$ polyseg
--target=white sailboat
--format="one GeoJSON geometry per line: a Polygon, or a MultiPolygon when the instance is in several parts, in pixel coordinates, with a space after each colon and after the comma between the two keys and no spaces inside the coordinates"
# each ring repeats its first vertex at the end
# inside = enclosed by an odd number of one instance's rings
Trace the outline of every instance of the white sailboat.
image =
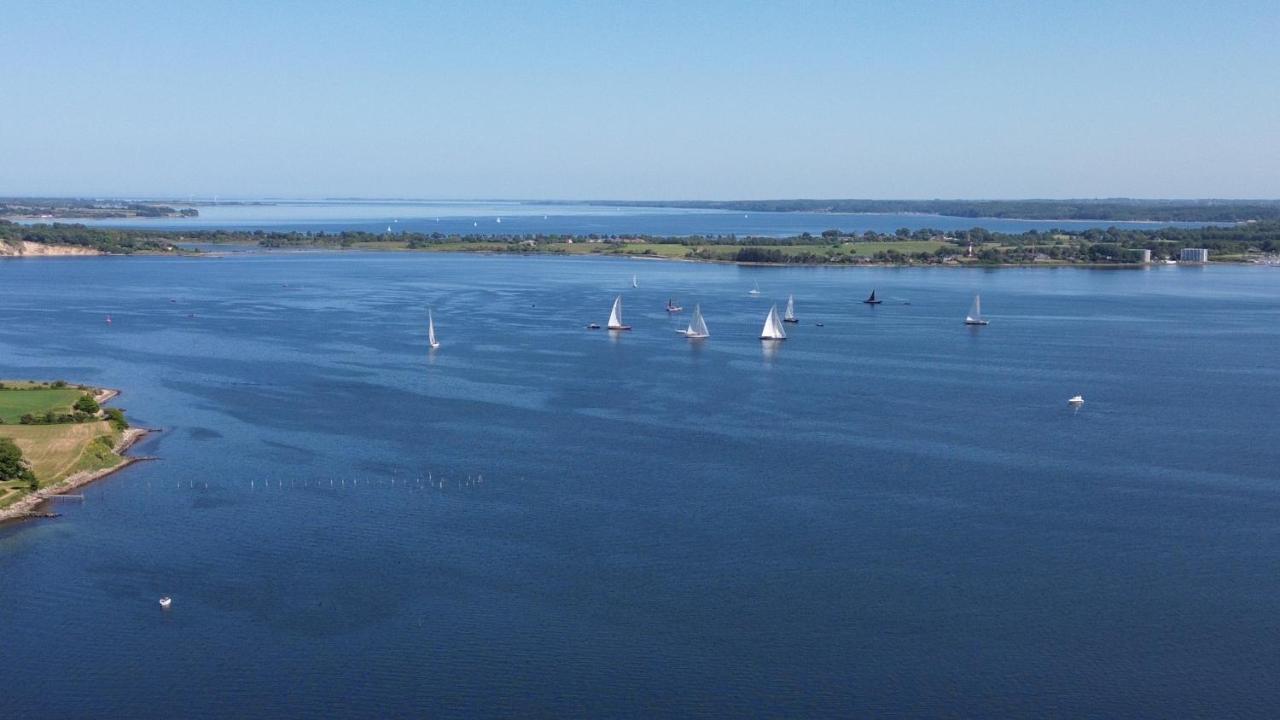
{"type": "Polygon", "coordinates": [[[761,292],[758,286],[758,282],[753,282],[753,289],[748,292],[749,295],[754,296],[760,296],[761,292]]]}
{"type": "Polygon", "coordinates": [[[763,340],[786,340],[786,334],[783,327],[775,304],[766,318],[760,337],[763,340]]]}
{"type": "Polygon", "coordinates": [[[608,322],[607,327],[610,330],[632,330],[631,326],[623,324],[622,319],[622,296],[620,295],[615,299],[608,322]]]}
{"type": "Polygon", "coordinates": [[[440,344],[436,336],[433,319],[432,311],[429,309],[428,339],[430,348],[435,349],[439,348],[440,344]]]}
{"type": "Polygon", "coordinates": [[[708,329],[704,319],[700,311],[700,305],[695,305],[695,309],[687,329],[678,332],[688,338],[693,339],[700,339],[709,337],[708,329]]]}
{"type": "Polygon", "coordinates": [[[966,325],[988,325],[990,322],[982,318],[981,314],[980,299],[980,295],[975,295],[973,303],[964,321],[966,325]]]}
{"type": "Polygon", "coordinates": [[[796,317],[795,310],[794,295],[789,295],[783,318],[783,321],[789,323],[798,323],[798,318],[796,317]]]}
{"type": "Polygon", "coordinates": [[[634,273],[633,275],[632,282],[631,284],[632,288],[638,288],[638,281],[637,277],[634,273]]]}

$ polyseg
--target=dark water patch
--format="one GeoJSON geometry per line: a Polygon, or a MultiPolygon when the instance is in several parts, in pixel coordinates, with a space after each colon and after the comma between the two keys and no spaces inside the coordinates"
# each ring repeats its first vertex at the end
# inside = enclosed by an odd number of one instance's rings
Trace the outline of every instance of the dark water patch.
{"type": "Polygon", "coordinates": [[[186,432],[193,440],[205,441],[223,438],[223,434],[210,428],[198,427],[189,427],[186,432]]]}

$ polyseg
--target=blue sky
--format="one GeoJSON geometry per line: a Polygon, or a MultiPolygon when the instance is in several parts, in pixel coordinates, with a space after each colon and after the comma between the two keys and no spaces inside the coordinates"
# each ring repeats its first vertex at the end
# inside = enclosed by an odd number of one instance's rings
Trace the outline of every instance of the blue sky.
{"type": "Polygon", "coordinates": [[[583,198],[1280,197],[1280,1],[1232,3],[1078,2],[692,3],[160,2],[6,3],[0,23],[0,194],[221,196],[504,198],[583,198]]]}

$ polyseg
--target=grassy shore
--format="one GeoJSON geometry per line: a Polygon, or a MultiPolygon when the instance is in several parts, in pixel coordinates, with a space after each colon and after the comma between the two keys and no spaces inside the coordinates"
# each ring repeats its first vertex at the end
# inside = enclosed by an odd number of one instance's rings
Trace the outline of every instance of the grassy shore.
{"type": "Polygon", "coordinates": [[[6,381],[0,391],[0,423],[11,424],[18,423],[24,414],[43,415],[47,412],[68,412],[75,401],[87,390],[72,386],[55,387],[50,384],[18,381],[6,381]]]}
{"type": "MultiPolygon", "coordinates": [[[[60,422],[48,424],[18,424],[5,421],[0,427],[0,437],[12,440],[35,475],[38,488],[33,491],[28,483],[18,480],[0,481],[0,521],[27,516],[47,495],[66,492],[123,467],[133,461],[122,453],[146,431],[124,427],[100,414],[81,422],[60,422]]],[[[116,391],[75,386],[57,387],[43,383],[5,381],[0,391],[0,412],[21,417],[24,413],[39,417],[48,412],[63,413],[86,391],[102,403],[116,395],[116,391]]]]}

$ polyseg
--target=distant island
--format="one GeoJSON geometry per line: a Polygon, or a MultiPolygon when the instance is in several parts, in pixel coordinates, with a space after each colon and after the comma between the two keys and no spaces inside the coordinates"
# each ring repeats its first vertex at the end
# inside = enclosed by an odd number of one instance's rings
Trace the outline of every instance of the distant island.
{"type": "Polygon", "coordinates": [[[42,515],[34,510],[50,495],[64,493],[127,466],[135,460],[123,455],[124,451],[147,431],[131,427],[119,408],[103,408],[102,404],[116,396],[118,391],[71,384],[64,381],[8,381],[0,382],[0,521],[42,515]]]}
{"type": "Polygon", "coordinates": [[[144,201],[98,200],[57,198],[0,198],[0,217],[23,219],[99,219],[122,218],[162,218],[195,217],[200,214],[194,207],[175,208],[163,203],[144,201]]]}
{"type": "Polygon", "coordinates": [[[660,207],[725,210],[737,212],[773,212],[921,214],[968,218],[986,218],[1040,220],[1054,220],[1230,223],[1251,221],[1280,220],[1280,200],[1242,200],[1220,199],[1176,200],[1113,198],[1110,199],[936,200],[797,199],[781,200],[679,201],[586,201],[574,204],[617,207],[660,207]]]}
{"type": "Polygon", "coordinates": [[[684,260],[769,264],[852,264],[1017,266],[1040,265],[1132,265],[1178,259],[1183,248],[1205,248],[1212,262],[1274,262],[1280,250],[1280,221],[1245,222],[1229,225],[1143,229],[1123,227],[1002,233],[976,227],[964,232],[901,228],[891,233],[826,231],[781,238],[727,235],[654,236],[641,234],[587,235],[541,234],[456,234],[401,232],[297,232],[208,230],[190,231],[102,228],[60,223],[27,225],[0,220],[0,256],[43,254],[169,254],[196,253],[189,245],[248,244],[271,249],[302,249],[634,256],[684,260]]]}

